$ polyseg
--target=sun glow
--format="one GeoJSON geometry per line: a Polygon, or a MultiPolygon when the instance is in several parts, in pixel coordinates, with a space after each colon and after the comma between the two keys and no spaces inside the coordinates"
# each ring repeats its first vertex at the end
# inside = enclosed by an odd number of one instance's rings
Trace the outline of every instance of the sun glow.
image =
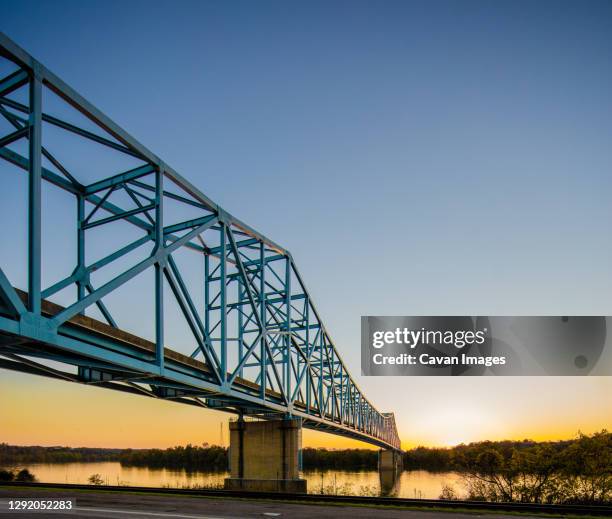
{"type": "Polygon", "coordinates": [[[453,447],[459,445],[463,443],[469,443],[464,440],[457,438],[459,437],[456,437],[452,438],[447,439],[449,440],[444,440],[440,442],[440,446],[445,447],[453,447]]]}

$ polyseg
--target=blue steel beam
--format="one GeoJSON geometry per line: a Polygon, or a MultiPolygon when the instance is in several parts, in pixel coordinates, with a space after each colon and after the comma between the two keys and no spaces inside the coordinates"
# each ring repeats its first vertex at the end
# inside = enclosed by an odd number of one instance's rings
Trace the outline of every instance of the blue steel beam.
{"type": "Polygon", "coordinates": [[[28,83],[29,79],[28,73],[24,70],[20,69],[0,80],[0,96],[5,96],[18,89],[28,83]]]}
{"type": "Polygon", "coordinates": [[[87,195],[95,193],[99,191],[123,184],[130,181],[135,180],[155,172],[155,168],[148,164],[113,176],[86,186],[84,190],[84,194],[87,195]]]}
{"type": "Polygon", "coordinates": [[[42,182],[41,171],[41,147],[42,137],[41,132],[42,120],[42,84],[38,67],[35,63],[30,71],[29,94],[29,117],[28,136],[29,146],[28,233],[28,308],[34,314],[39,314],[41,305],[41,186],[42,182]]]}
{"type": "Polygon", "coordinates": [[[26,313],[27,311],[26,307],[18,296],[13,287],[0,267],[0,299],[11,313],[12,315],[17,317],[26,313]]]}
{"type": "Polygon", "coordinates": [[[0,81],[0,113],[16,130],[0,140],[0,157],[29,173],[28,293],[17,292],[0,269],[0,340],[0,356],[6,357],[2,365],[36,374],[61,375],[31,360],[31,356],[79,366],[79,376],[88,378],[94,369],[103,378],[85,383],[105,382],[107,387],[267,418],[290,415],[301,418],[306,426],[361,440],[386,448],[401,448],[393,416],[377,411],[354,382],[328,333],[289,251],[222,209],[200,191],[5,36],[0,33],[0,53],[19,66],[19,70],[0,81]],[[77,248],[73,274],[42,291],[41,287],[41,182],[48,182],[75,196],[77,248]],[[144,164],[85,185],[67,171],[43,145],[41,127],[43,122],[116,152],[138,158],[144,164]],[[145,270],[155,271],[155,338],[152,344],[119,328],[103,299],[145,270]],[[113,223],[135,226],[144,235],[87,266],[85,260],[85,245],[92,239],[88,230],[113,223]],[[164,331],[164,286],[166,282],[198,346],[191,356],[183,356],[167,347],[164,331]],[[181,269],[171,255],[182,248],[204,256],[203,282],[195,288],[204,292],[203,309],[194,304],[181,269]],[[41,89],[49,89],[91,121],[100,131],[95,133],[43,112],[41,89]],[[89,276],[148,244],[154,245],[145,258],[126,268],[95,290],[89,276]],[[200,216],[173,223],[166,214],[165,200],[200,211],[200,216]],[[76,285],[76,300],[61,308],[45,299],[72,285],[76,285]],[[16,139],[26,137],[30,145],[27,158],[6,147],[16,139]],[[29,86],[28,106],[2,95],[29,86]],[[110,327],[85,315],[96,304],[110,327]],[[125,192],[133,206],[118,205],[117,194],[125,192]],[[41,157],[46,158],[64,177],[42,167],[41,157]],[[27,122],[15,113],[27,114],[27,122]],[[94,213],[104,214],[92,220],[94,213]],[[84,211],[91,204],[88,217],[84,211]]]}

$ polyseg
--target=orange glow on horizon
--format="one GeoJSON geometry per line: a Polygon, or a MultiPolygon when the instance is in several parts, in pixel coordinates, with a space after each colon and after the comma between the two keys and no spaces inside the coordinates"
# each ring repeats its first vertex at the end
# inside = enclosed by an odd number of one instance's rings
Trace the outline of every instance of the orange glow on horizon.
{"type": "MultiPolygon", "coordinates": [[[[87,386],[0,370],[0,442],[19,445],[126,448],[165,448],[178,445],[227,444],[230,414],[87,386]]],[[[517,386],[534,393],[527,385],[550,388],[530,400],[520,400],[517,393],[509,396],[507,407],[514,401],[516,408],[507,410],[497,403],[503,393],[498,389],[505,384],[512,388],[513,381],[435,381],[420,379],[419,385],[437,384],[438,389],[445,384],[473,385],[484,384],[497,387],[499,395],[487,399],[488,395],[455,403],[440,404],[439,393],[428,397],[427,406],[423,403],[417,412],[409,412],[405,403],[393,402],[393,392],[383,408],[395,410],[403,449],[409,449],[417,446],[442,447],[486,440],[519,440],[527,438],[538,441],[572,439],[579,431],[590,433],[610,427],[608,410],[612,401],[612,377],[574,377],[571,384],[582,388],[574,402],[560,393],[566,382],[548,380],[523,382],[517,386]],[[552,402],[558,402],[558,408],[545,400],[547,393],[552,402]]],[[[344,448],[376,448],[364,443],[330,434],[304,429],[303,445],[307,447],[344,448]]]]}

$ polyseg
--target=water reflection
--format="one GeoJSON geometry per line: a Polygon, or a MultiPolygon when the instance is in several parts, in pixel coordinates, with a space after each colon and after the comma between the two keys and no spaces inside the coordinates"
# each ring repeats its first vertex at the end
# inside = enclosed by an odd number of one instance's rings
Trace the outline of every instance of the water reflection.
{"type": "Polygon", "coordinates": [[[391,497],[397,497],[400,492],[401,488],[401,471],[397,470],[379,470],[379,474],[380,490],[379,494],[382,496],[391,497]]]}
{"type": "MultiPolygon", "coordinates": [[[[381,474],[377,471],[342,471],[330,470],[320,471],[304,471],[303,477],[308,480],[308,492],[344,495],[387,495],[398,497],[438,499],[444,485],[452,485],[460,496],[465,492],[459,473],[452,472],[404,471],[397,476],[393,474],[381,474]]],[[[27,468],[42,482],[87,484],[91,474],[100,474],[105,484],[114,485],[180,488],[206,487],[221,488],[228,472],[190,472],[180,469],[161,469],[123,466],[117,462],[97,462],[91,463],[45,464],[27,464],[18,468],[27,468]]]]}

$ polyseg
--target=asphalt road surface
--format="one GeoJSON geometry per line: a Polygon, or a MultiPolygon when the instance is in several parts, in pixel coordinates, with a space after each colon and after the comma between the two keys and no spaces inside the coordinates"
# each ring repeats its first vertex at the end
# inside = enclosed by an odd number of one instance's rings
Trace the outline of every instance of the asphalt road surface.
{"type": "Polygon", "coordinates": [[[244,519],[248,518],[335,519],[394,519],[398,518],[419,519],[446,519],[453,517],[472,519],[476,516],[485,519],[517,518],[514,516],[506,516],[498,514],[441,512],[437,511],[415,511],[387,509],[358,506],[340,506],[300,504],[228,498],[210,498],[182,496],[135,494],[106,492],[71,492],[53,490],[0,488],[0,517],[5,518],[12,517],[16,519],[29,517],[41,519],[59,519],[63,517],[88,519],[97,518],[128,519],[244,519]],[[76,499],[76,508],[70,511],[60,512],[28,512],[8,510],[8,502],[10,498],[55,500],[62,499],[76,499]]]}

